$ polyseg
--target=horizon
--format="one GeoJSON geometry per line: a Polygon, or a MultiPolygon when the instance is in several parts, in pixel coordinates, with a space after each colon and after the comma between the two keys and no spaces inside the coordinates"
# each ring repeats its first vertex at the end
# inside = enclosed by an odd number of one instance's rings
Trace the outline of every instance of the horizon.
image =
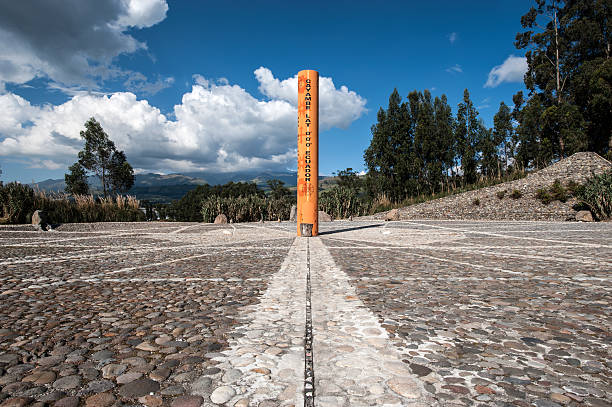
{"type": "Polygon", "coordinates": [[[490,127],[501,100],[512,106],[512,95],[523,88],[524,57],[513,45],[515,34],[521,30],[520,19],[533,2],[472,2],[467,6],[447,1],[410,5],[397,1],[375,6],[368,2],[312,3],[320,12],[310,34],[298,29],[299,6],[273,1],[260,6],[241,1],[230,4],[167,3],[163,0],[108,1],[92,5],[73,1],[42,3],[34,11],[21,4],[0,4],[0,88],[0,181],[28,183],[62,178],[84,144],[78,135],[88,117],[96,117],[119,149],[124,150],[136,173],[155,173],[296,171],[297,71],[307,68],[317,69],[321,76],[320,175],[327,176],[348,167],[364,172],[363,152],[369,144],[378,109],[385,108],[395,87],[404,100],[410,91],[429,89],[434,97],[446,94],[454,115],[466,87],[486,126],[490,127]],[[58,20],[53,24],[40,24],[52,8],[58,20]]]}

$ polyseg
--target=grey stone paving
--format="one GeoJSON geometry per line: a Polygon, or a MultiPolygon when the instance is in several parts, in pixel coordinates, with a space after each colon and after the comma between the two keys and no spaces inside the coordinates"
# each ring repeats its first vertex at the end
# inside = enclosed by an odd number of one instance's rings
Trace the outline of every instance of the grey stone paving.
{"type": "Polygon", "coordinates": [[[304,402],[304,330],[308,252],[311,264],[315,383],[315,406],[405,405],[410,406],[609,406],[612,399],[611,319],[612,224],[510,222],[411,221],[388,222],[324,222],[320,238],[295,238],[295,223],[216,225],[181,223],[86,224],[64,225],[53,232],[37,232],[27,226],[0,227],[0,407],[29,405],[86,406],[134,405],[188,407],[223,405],[248,406],[301,406],[304,402]]]}

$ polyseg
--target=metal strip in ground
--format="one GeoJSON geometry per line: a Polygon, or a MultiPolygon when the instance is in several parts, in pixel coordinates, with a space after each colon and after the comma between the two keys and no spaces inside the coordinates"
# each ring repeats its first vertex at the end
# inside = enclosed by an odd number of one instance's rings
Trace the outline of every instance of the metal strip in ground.
{"type": "Polygon", "coordinates": [[[304,407],[314,407],[315,390],[314,385],[315,375],[314,377],[313,346],[312,317],[311,296],[311,282],[310,249],[309,240],[307,240],[307,257],[306,296],[306,310],[305,333],[304,349],[305,355],[305,366],[304,389],[304,407]]]}

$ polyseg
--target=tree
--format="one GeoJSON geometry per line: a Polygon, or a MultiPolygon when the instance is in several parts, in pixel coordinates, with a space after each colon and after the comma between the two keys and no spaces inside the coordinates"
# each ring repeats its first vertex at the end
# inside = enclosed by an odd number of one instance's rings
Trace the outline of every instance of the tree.
{"type": "Polygon", "coordinates": [[[569,91],[572,97],[571,102],[577,106],[585,121],[588,149],[603,155],[607,153],[612,157],[612,12],[612,3],[608,0],[568,0],[565,7],[559,11],[560,20],[566,27],[564,31],[568,45],[566,63],[572,67],[572,75],[569,81],[569,91]]]}
{"type": "Polygon", "coordinates": [[[362,181],[359,177],[358,173],[351,168],[347,168],[344,170],[339,170],[337,173],[338,180],[337,182],[338,186],[343,187],[356,192],[359,193],[362,185],[362,181]]]}
{"type": "Polygon", "coordinates": [[[284,182],[280,180],[276,179],[271,179],[266,182],[271,191],[270,196],[274,199],[280,199],[286,197],[291,196],[291,191],[286,187],[284,182]]]}
{"type": "Polygon", "coordinates": [[[401,103],[401,97],[395,88],[389,99],[388,110],[380,109],[377,116],[378,122],[371,127],[372,137],[370,145],[364,152],[364,159],[370,174],[367,184],[370,194],[374,195],[387,194],[392,201],[402,200],[406,188],[404,176],[406,169],[404,165],[407,161],[406,152],[406,138],[408,137],[406,125],[407,106],[401,103]]]}
{"type": "Polygon", "coordinates": [[[509,108],[502,100],[498,111],[494,117],[494,127],[493,134],[496,145],[502,145],[504,168],[504,172],[508,171],[509,154],[511,139],[513,131],[511,113],[509,108]]]}
{"type": "Polygon", "coordinates": [[[71,172],[70,176],[74,175],[73,166],[78,172],[77,164],[85,171],[89,171],[99,178],[102,183],[104,198],[111,192],[116,193],[124,192],[130,189],[134,183],[134,178],[133,169],[127,161],[126,157],[123,151],[117,150],[113,141],[111,141],[98,122],[92,117],[85,124],[86,130],[79,133],[85,141],[84,149],[78,153],[79,161],[71,167],[71,172]]]}
{"type": "Polygon", "coordinates": [[[459,103],[458,107],[457,116],[456,136],[458,145],[458,151],[461,161],[461,168],[463,172],[463,176],[464,184],[469,184],[475,182],[477,178],[477,147],[483,124],[478,119],[478,113],[470,98],[469,91],[465,88],[464,93],[463,102],[459,103]]]}
{"type": "Polygon", "coordinates": [[[563,59],[568,45],[560,32],[559,13],[561,0],[536,0],[537,7],[531,7],[529,11],[521,17],[521,25],[526,31],[517,34],[515,45],[518,49],[527,49],[526,55],[528,66],[528,70],[525,76],[525,84],[530,91],[534,92],[536,87],[545,91],[546,95],[560,104],[562,100],[568,73],[563,59]]]}
{"type": "Polygon", "coordinates": [[[513,97],[515,108],[513,112],[513,117],[517,120],[519,124],[516,129],[513,142],[515,149],[514,155],[515,161],[515,167],[520,170],[524,170],[530,168],[538,168],[542,165],[543,158],[549,155],[546,151],[550,148],[549,141],[543,133],[543,128],[541,119],[544,109],[539,95],[533,95],[523,107],[523,102],[522,91],[513,97]]]}
{"type": "Polygon", "coordinates": [[[492,178],[497,171],[499,177],[500,162],[498,154],[498,145],[499,145],[492,129],[488,129],[484,126],[479,126],[478,149],[481,155],[480,162],[480,172],[483,177],[492,178]]]}
{"type": "Polygon", "coordinates": [[[612,7],[610,0],[536,0],[536,7],[532,7],[521,19],[521,25],[527,30],[516,35],[515,47],[526,50],[528,70],[525,76],[525,84],[529,91],[530,98],[537,94],[543,107],[541,119],[544,123],[542,142],[551,143],[552,158],[563,157],[588,148],[601,154],[605,154],[612,149],[612,63],[611,59],[612,27],[611,21],[612,7]]]}
{"type": "Polygon", "coordinates": [[[443,174],[446,180],[447,188],[449,183],[448,178],[454,176],[455,157],[456,153],[455,145],[454,132],[455,123],[451,108],[448,103],[446,95],[443,94],[440,98],[436,97],[434,101],[435,126],[436,130],[436,138],[438,145],[438,156],[441,161],[443,170],[443,174]]]}
{"type": "Polygon", "coordinates": [[[89,186],[87,182],[87,176],[85,170],[81,164],[77,162],[72,165],[68,168],[70,172],[67,174],[65,174],[65,182],[66,184],[65,191],[70,194],[75,195],[85,195],[89,193],[89,186]]]}

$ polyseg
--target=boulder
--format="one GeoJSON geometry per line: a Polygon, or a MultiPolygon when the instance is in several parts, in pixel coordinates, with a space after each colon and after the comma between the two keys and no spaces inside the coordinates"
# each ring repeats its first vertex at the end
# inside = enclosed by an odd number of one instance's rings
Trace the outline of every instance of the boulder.
{"type": "Polygon", "coordinates": [[[228,219],[227,219],[226,215],[222,214],[218,214],[214,221],[214,224],[226,224],[228,223],[228,219]]]}
{"type": "Polygon", "coordinates": [[[594,220],[590,211],[586,210],[582,210],[584,211],[578,211],[575,216],[576,221],[583,222],[593,222],[594,220]]]}
{"type": "Polygon", "coordinates": [[[400,220],[400,216],[399,211],[398,209],[391,209],[385,216],[385,221],[396,221],[400,220]]]}
{"type": "Polygon", "coordinates": [[[318,221],[321,222],[331,222],[332,220],[331,216],[326,213],[327,212],[322,211],[318,211],[318,221]]]}
{"type": "Polygon", "coordinates": [[[33,214],[31,224],[39,227],[44,230],[48,224],[46,215],[44,211],[40,210],[36,210],[33,214]]]}
{"type": "Polygon", "coordinates": [[[297,205],[293,205],[291,206],[290,215],[290,221],[293,222],[297,222],[297,205]]]}

